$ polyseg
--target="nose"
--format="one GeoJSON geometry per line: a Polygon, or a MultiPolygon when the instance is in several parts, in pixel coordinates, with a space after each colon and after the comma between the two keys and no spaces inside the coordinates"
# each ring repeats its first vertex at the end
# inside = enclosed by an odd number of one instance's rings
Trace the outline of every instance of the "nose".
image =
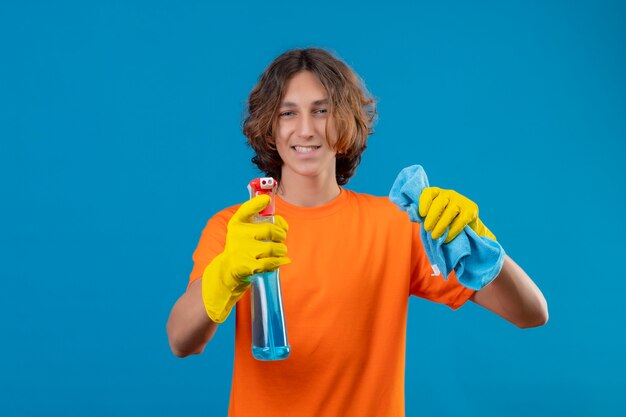
{"type": "Polygon", "coordinates": [[[298,118],[297,133],[299,137],[304,138],[309,138],[313,136],[313,123],[312,116],[308,114],[304,114],[298,118]]]}

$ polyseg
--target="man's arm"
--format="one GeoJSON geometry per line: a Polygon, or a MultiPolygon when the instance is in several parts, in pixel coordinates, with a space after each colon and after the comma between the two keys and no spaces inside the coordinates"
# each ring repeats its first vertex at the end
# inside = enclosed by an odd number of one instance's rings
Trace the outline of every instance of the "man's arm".
{"type": "Polygon", "coordinates": [[[208,317],[202,298],[202,279],[198,279],[190,285],[188,289],[177,301],[171,311],[166,327],[168,338],[172,352],[178,357],[184,357],[194,354],[200,354],[213,336],[219,324],[214,322],[208,317]]]}
{"type": "Polygon", "coordinates": [[[541,326],[547,323],[549,317],[547,303],[542,293],[526,273],[506,254],[501,273],[488,285],[472,295],[471,300],[521,328],[527,328],[541,326]]]}
{"type": "Polygon", "coordinates": [[[203,349],[213,336],[219,323],[223,322],[250,285],[249,277],[256,274],[275,270],[282,265],[289,263],[290,259],[286,257],[287,249],[285,243],[288,224],[279,214],[274,217],[275,224],[266,223],[258,224],[251,223],[253,216],[262,211],[272,200],[266,195],[260,195],[242,204],[228,221],[223,251],[215,256],[204,270],[201,278],[194,281],[177,301],[172,309],[166,328],[171,349],[176,356],[181,357],[202,353],[203,349]]]}

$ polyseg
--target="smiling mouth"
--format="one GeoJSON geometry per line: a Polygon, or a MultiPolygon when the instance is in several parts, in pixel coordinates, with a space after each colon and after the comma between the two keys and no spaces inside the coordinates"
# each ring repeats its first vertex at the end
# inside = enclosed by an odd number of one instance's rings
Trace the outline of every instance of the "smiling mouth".
{"type": "Polygon", "coordinates": [[[311,152],[320,148],[322,146],[292,146],[291,148],[300,153],[306,153],[311,152]]]}

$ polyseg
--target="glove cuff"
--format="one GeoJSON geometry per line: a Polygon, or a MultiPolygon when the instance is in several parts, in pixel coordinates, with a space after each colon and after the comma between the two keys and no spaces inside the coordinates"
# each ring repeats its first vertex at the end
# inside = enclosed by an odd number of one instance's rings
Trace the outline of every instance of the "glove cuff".
{"type": "Polygon", "coordinates": [[[495,241],[497,241],[496,237],[495,236],[478,217],[477,219],[469,224],[469,225],[479,236],[483,236],[491,239],[495,241]]]}
{"type": "Polygon", "coordinates": [[[234,279],[224,268],[224,255],[220,254],[214,258],[204,271],[202,279],[202,295],[203,301],[207,314],[211,320],[217,323],[221,323],[226,320],[237,301],[242,297],[249,285],[249,282],[240,282],[234,279]]]}

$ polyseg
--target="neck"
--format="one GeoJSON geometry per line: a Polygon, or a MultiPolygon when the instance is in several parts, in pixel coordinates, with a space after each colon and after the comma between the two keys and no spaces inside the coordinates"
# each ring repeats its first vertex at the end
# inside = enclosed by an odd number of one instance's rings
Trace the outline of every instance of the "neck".
{"type": "Polygon", "coordinates": [[[337,183],[334,172],[312,177],[289,175],[283,170],[278,190],[278,195],[285,201],[293,205],[304,207],[314,207],[323,205],[331,201],[340,194],[340,189],[337,183]]]}

